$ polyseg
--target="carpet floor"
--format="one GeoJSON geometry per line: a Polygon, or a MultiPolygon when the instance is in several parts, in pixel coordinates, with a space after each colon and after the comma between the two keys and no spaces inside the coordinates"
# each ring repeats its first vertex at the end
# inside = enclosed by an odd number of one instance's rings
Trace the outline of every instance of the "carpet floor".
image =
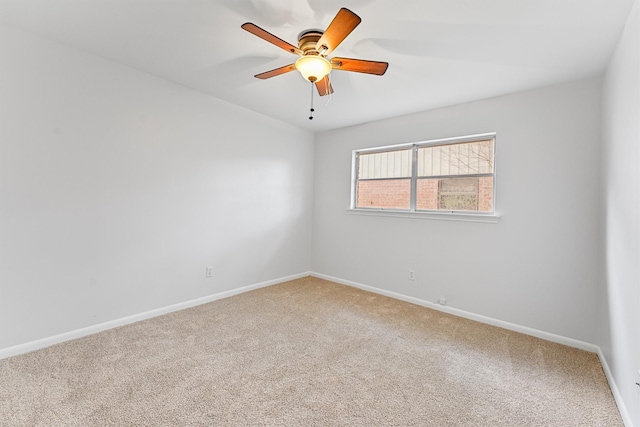
{"type": "Polygon", "coordinates": [[[0,426],[466,426],[623,426],[622,421],[596,354],[590,353],[312,277],[308,277],[256,290],[0,361],[0,426]]]}

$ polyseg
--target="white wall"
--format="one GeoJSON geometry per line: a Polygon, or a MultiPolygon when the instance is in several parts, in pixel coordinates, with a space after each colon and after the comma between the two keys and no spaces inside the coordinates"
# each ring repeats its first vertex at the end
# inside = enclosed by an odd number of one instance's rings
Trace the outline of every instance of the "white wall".
{"type": "Polygon", "coordinates": [[[590,343],[596,343],[596,321],[599,265],[598,234],[600,111],[600,78],[587,80],[480,101],[323,133],[317,135],[312,268],[319,273],[429,301],[445,295],[451,307],[590,343]],[[346,212],[349,205],[351,149],[482,133],[496,131],[497,209],[503,218],[496,224],[350,215],[346,212]],[[416,281],[408,281],[408,269],[415,269],[416,281]]]}
{"type": "Polygon", "coordinates": [[[3,26],[0,34],[0,349],[223,291],[309,271],[310,256],[313,164],[313,135],[293,127],[100,58],[3,26]],[[205,266],[214,266],[214,278],[205,280],[205,266]]]}
{"type": "Polygon", "coordinates": [[[634,384],[640,381],[640,376],[637,372],[640,367],[640,1],[636,1],[622,36],[605,75],[603,97],[603,151],[604,220],[602,233],[604,237],[605,268],[604,273],[605,291],[602,295],[601,332],[599,343],[610,367],[617,386],[634,425],[640,426],[640,388],[634,384]]]}

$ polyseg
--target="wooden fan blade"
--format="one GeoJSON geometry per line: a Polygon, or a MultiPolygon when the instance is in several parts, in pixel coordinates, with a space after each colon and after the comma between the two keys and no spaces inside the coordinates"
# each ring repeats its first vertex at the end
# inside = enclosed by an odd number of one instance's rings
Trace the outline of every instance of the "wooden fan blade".
{"type": "Polygon", "coordinates": [[[317,52],[322,52],[323,57],[327,55],[335,49],[355,28],[361,22],[361,18],[350,10],[345,8],[341,8],[317,43],[316,48],[317,52]]]}
{"type": "Polygon", "coordinates": [[[333,93],[333,89],[329,80],[328,76],[326,76],[321,80],[316,82],[315,85],[320,96],[324,96],[333,93]]]}
{"type": "Polygon", "coordinates": [[[266,79],[280,75],[291,71],[296,70],[295,65],[296,64],[290,64],[285,66],[272,70],[255,75],[256,78],[262,79],[266,79]]]}
{"type": "Polygon", "coordinates": [[[334,57],[331,60],[332,69],[379,75],[383,75],[386,71],[388,67],[388,63],[384,62],[364,60],[347,58],[334,57]]]}
{"type": "Polygon", "coordinates": [[[282,49],[294,54],[302,55],[303,53],[300,49],[294,46],[272,34],[252,23],[248,22],[240,26],[245,30],[269,42],[282,49]]]}

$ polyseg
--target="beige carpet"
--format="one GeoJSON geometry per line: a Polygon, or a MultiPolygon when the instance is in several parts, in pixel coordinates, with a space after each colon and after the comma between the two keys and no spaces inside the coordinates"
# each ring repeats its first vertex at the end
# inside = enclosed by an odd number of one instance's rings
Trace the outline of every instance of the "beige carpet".
{"type": "Polygon", "coordinates": [[[305,278],[265,288],[0,361],[0,426],[430,426],[622,426],[622,422],[596,355],[315,278],[305,278]]]}

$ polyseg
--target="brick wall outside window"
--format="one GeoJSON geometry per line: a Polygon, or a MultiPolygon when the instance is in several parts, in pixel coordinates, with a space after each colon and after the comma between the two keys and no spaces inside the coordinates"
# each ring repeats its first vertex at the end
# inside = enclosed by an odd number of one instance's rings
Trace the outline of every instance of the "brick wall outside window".
{"type": "Polygon", "coordinates": [[[410,209],[410,180],[406,179],[401,180],[382,180],[360,181],[358,188],[358,194],[357,207],[364,208],[410,209]]]}
{"type": "MultiPolygon", "coordinates": [[[[364,208],[409,209],[410,205],[410,181],[406,179],[400,180],[381,180],[359,181],[357,207],[364,208]]],[[[417,192],[417,210],[439,210],[438,197],[439,179],[425,179],[418,181],[417,192]]],[[[493,177],[478,177],[477,212],[491,212],[493,203],[493,177]]]]}
{"type": "Polygon", "coordinates": [[[483,212],[491,212],[493,205],[493,177],[479,177],[479,196],[478,211],[483,212]]]}

